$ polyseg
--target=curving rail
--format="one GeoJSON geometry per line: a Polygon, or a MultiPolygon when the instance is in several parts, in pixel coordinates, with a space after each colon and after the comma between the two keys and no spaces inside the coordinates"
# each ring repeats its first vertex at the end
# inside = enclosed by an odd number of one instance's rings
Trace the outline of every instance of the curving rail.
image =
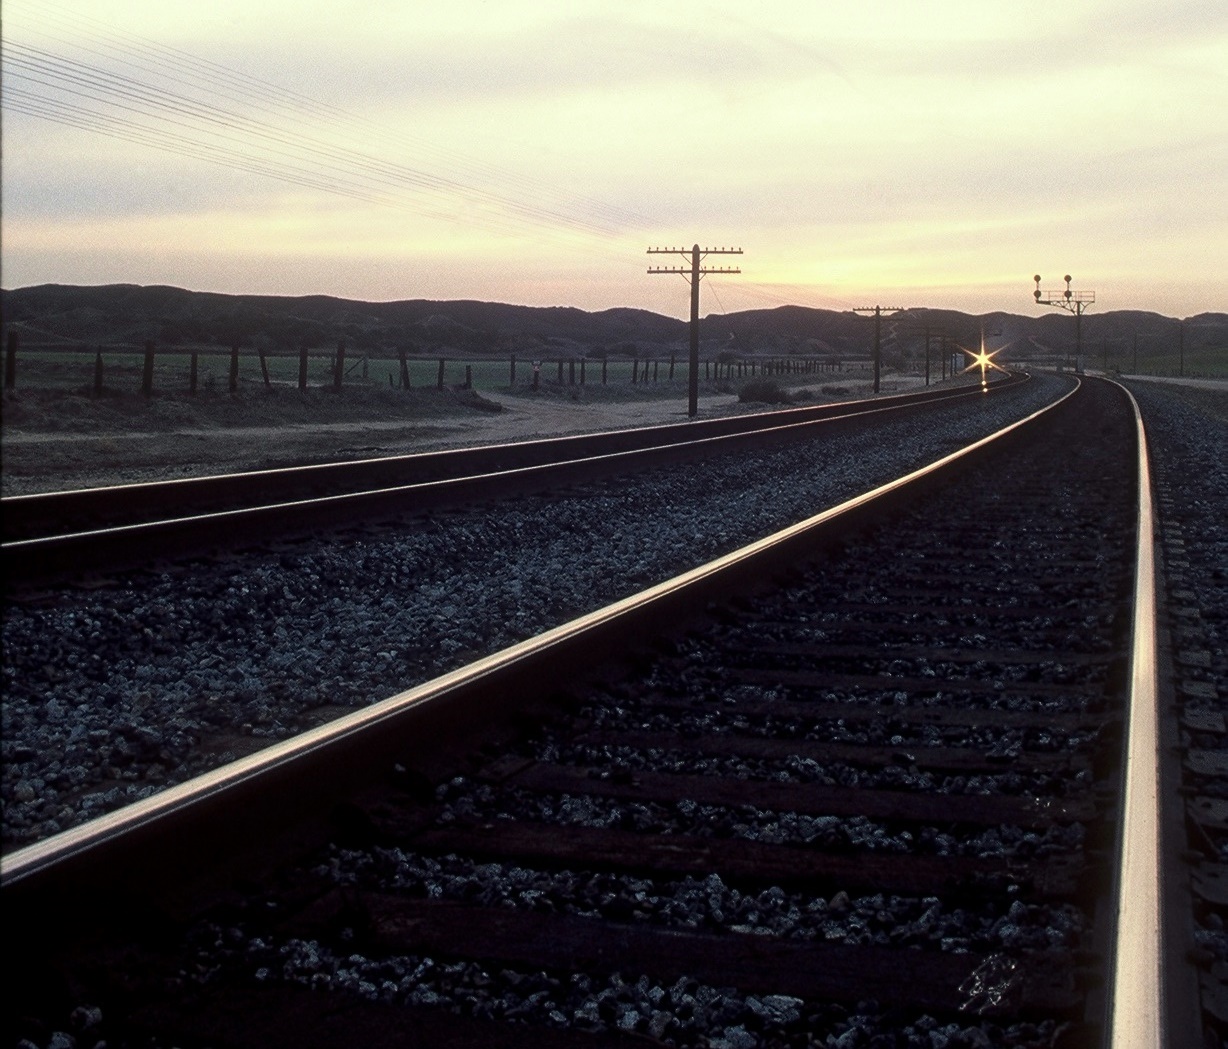
{"type": "Polygon", "coordinates": [[[341,784],[319,780],[316,762],[326,755],[333,756],[333,768],[358,764],[355,774],[364,778],[371,767],[393,759],[409,735],[445,729],[492,712],[484,709],[493,686],[501,699],[537,690],[540,681],[555,679],[564,668],[587,665],[621,645],[628,622],[642,638],[692,616],[707,603],[754,586],[814,554],[818,537],[828,532],[844,534],[886,514],[915,487],[975,461],[1027,433],[1076,394],[1077,387],[1054,404],[925,467],[663,583],[379,703],[134,804],[117,812],[0,858],[0,883],[7,885],[36,881],[38,876],[97,879],[100,854],[119,872],[115,884],[164,876],[166,864],[193,866],[210,856],[220,837],[232,837],[240,823],[261,827],[284,816],[287,807],[299,812],[321,803],[320,792],[335,793],[341,784]],[[171,854],[159,849],[150,855],[145,846],[158,829],[172,824],[186,847],[171,854]]]}
{"type": "Polygon", "coordinates": [[[1145,430],[1137,401],[1125,390],[1133,409],[1138,450],[1138,508],[1130,681],[1124,766],[1124,780],[1118,868],[1116,934],[1110,994],[1109,1049],[1159,1049],[1166,1044],[1163,988],[1164,934],[1162,919],[1160,785],[1156,601],[1152,488],[1145,430]]]}
{"type": "MultiPolygon", "coordinates": [[[[732,594],[756,589],[914,498],[915,490],[980,461],[1007,445],[1022,446],[1076,401],[1077,389],[1061,402],[918,471],[671,580],[418,687],[112,814],[0,858],[0,883],[10,911],[66,923],[65,901],[162,891],[167,882],[184,880],[239,848],[258,853],[269,844],[269,826],[295,827],[295,835],[318,835],[337,798],[362,790],[374,768],[388,767],[423,740],[457,737],[510,705],[534,706],[544,681],[582,672],[605,654],[622,651],[629,636],[648,638],[695,616],[732,594]]],[[[1111,984],[1103,1027],[1107,1048],[1130,1049],[1164,1045],[1162,982],[1163,940],[1159,918],[1157,789],[1155,597],[1149,474],[1142,422],[1134,405],[1138,450],[1138,514],[1131,679],[1122,825],[1111,984]]],[[[989,978],[984,997],[997,994],[989,978]]]]}

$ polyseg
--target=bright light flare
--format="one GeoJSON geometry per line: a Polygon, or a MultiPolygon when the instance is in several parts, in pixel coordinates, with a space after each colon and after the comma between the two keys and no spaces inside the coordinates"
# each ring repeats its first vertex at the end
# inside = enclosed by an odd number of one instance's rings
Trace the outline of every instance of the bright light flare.
{"type": "Polygon", "coordinates": [[[990,352],[986,351],[982,337],[982,344],[979,352],[970,350],[961,346],[957,347],[971,358],[970,362],[964,369],[964,373],[979,367],[981,372],[981,384],[983,392],[987,392],[987,369],[994,368],[1006,374],[1006,370],[996,363],[993,358],[1001,349],[990,352]]]}

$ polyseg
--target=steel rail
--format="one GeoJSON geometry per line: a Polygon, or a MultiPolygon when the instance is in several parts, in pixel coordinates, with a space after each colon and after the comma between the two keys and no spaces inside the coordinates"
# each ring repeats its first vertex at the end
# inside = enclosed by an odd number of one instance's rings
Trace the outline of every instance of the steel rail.
{"type": "MultiPolygon", "coordinates": [[[[539,465],[612,453],[667,446],[704,437],[749,434],[789,423],[832,419],[976,395],[980,388],[969,386],[706,420],[482,446],[329,463],[7,497],[0,499],[3,540],[7,542],[239,508],[254,503],[294,502],[305,498],[489,473],[509,467],[539,465]]],[[[992,385],[991,390],[1009,386],[1023,377],[1013,375],[992,385]]]]}
{"type": "Polygon", "coordinates": [[[1119,845],[1115,943],[1109,999],[1108,1049],[1158,1049],[1165,1044],[1164,961],[1164,924],[1162,918],[1160,785],[1156,592],[1154,544],[1156,535],[1152,503],[1150,469],[1145,430],[1139,406],[1128,390],[1121,386],[1134,412],[1138,450],[1138,509],[1130,684],[1127,706],[1122,815],[1119,845]]]}
{"type": "Polygon", "coordinates": [[[528,702],[541,693],[543,681],[557,680],[560,669],[582,672],[603,656],[618,651],[628,635],[644,639],[701,613],[707,602],[766,585],[775,572],[787,571],[851,529],[859,527],[910,498],[917,486],[937,481],[1030,434],[1046,419],[1070,406],[1082,383],[1053,404],[912,472],[685,573],[411,689],[102,817],[0,857],[0,883],[9,902],[56,912],[87,887],[91,898],[116,887],[126,893],[159,887],[166,876],[188,874],[215,860],[217,852],[267,844],[269,828],[306,812],[320,813],[325,803],[370,778],[370,771],[400,759],[408,745],[432,746],[436,732],[456,731],[483,715],[484,704],[528,702]],[[320,775],[321,760],[328,761],[329,777],[320,775]]]}
{"type": "MultiPolygon", "coordinates": [[[[866,401],[872,408],[814,418],[768,413],[756,428],[696,437],[694,430],[670,427],[670,431],[684,431],[665,444],[655,444],[456,477],[283,502],[277,502],[7,542],[0,546],[0,563],[8,587],[34,584],[99,567],[107,571],[146,564],[154,558],[183,556],[222,545],[230,535],[241,545],[353,523],[370,523],[484,499],[500,498],[528,490],[546,490],[615,474],[643,462],[656,465],[692,458],[751,441],[758,443],[807,437],[810,428],[862,420],[879,413],[913,409],[930,401],[900,400],[890,405],[866,401]]],[[[567,438],[551,446],[572,451],[567,438]]]]}

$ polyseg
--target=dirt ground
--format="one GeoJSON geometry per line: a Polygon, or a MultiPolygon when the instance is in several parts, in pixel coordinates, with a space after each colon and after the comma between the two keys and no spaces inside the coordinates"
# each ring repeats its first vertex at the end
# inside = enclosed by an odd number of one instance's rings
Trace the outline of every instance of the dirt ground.
{"type": "MultiPolygon", "coordinates": [[[[195,397],[122,395],[92,398],[77,392],[26,389],[6,390],[0,415],[0,490],[4,496],[362,458],[687,420],[685,382],[633,390],[595,387],[481,392],[460,389],[395,391],[376,387],[353,387],[338,393],[328,390],[257,389],[195,397]]],[[[766,410],[768,405],[741,403],[736,392],[700,389],[699,418],[766,410]]],[[[865,378],[846,379],[834,386],[829,379],[806,389],[805,403],[870,395],[865,378]]],[[[900,392],[919,385],[917,378],[889,376],[882,382],[882,393],[900,392]]]]}

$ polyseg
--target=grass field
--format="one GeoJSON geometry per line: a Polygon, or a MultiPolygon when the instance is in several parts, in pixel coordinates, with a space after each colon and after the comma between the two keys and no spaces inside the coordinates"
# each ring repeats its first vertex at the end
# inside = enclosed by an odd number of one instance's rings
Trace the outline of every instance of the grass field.
{"type": "MultiPolygon", "coordinates": [[[[1180,354],[1176,351],[1139,351],[1136,365],[1134,354],[1130,351],[1114,354],[1111,350],[1107,356],[1109,369],[1119,371],[1124,374],[1132,374],[1171,377],[1180,375],[1197,378],[1228,378],[1228,348],[1198,348],[1180,354]]],[[[1104,354],[1090,354],[1087,359],[1088,366],[1104,368],[1104,354]]]]}
{"type": "MultiPolygon", "coordinates": [[[[454,358],[443,360],[442,384],[446,389],[471,385],[472,390],[589,400],[614,400],[685,396],[688,368],[683,358],[669,358],[641,360],[541,360],[535,391],[533,361],[508,359],[454,358]]],[[[1147,348],[1101,351],[1093,346],[1082,361],[1087,370],[1145,376],[1207,378],[1228,378],[1228,350],[1220,348],[1147,348]]],[[[95,382],[96,353],[35,346],[22,349],[16,361],[16,390],[92,394],[95,382]]],[[[144,354],[116,348],[101,351],[103,395],[139,394],[143,388],[144,354]]],[[[343,387],[400,390],[400,360],[392,356],[366,357],[356,355],[346,358],[343,387]]],[[[159,396],[188,394],[191,389],[191,352],[167,349],[155,353],[152,389],[159,396]]],[[[764,363],[758,359],[731,366],[701,359],[700,385],[705,392],[733,392],[760,373],[764,363]]],[[[196,388],[201,395],[224,394],[230,390],[230,351],[214,347],[198,350],[196,388]]],[[[783,387],[820,386],[826,381],[870,376],[869,360],[855,360],[840,366],[794,372],[776,377],[783,387]]],[[[271,389],[296,389],[299,381],[299,357],[295,355],[267,355],[264,360],[271,389]]],[[[431,390],[441,385],[440,358],[411,358],[406,361],[411,389],[431,390]]],[[[334,383],[334,360],[331,354],[319,353],[308,356],[307,387],[314,390],[332,390],[334,383]]],[[[248,350],[239,356],[237,389],[260,389],[266,381],[258,354],[248,350]]],[[[1053,361],[1038,362],[1041,367],[1053,367],[1053,361]]]]}
{"type": "MultiPolygon", "coordinates": [[[[543,389],[608,388],[627,387],[640,396],[650,395],[651,387],[686,388],[687,366],[682,358],[642,360],[541,360],[536,383],[543,389]]],[[[406,361],[410,388],[471,385],[475,390],[530,391],[534,385],[533,361],[522,359],[513,363],[507,359],[444,359],[434,358],[411,358],[406,361]]],[[[97,355],[93,352],[32,347],[21,349],[16,362],[16,388],[53,389],[87,392],[94,388],[97,355]]],[[[141,392],[143,382],[144,354],[123,350],[102,350],[102,389],[106,392],[141,392]]],[[[399,358],[346,356],[343,385],[372,385],[399,389],[401,381],[399,358]]],[[[159,393],[187,392],[191,386],[191,351],[159,350],[154,357],[152,389],[159,393]]],[[[210,348],[197,353],[197,389],[202,392],[224,392],[230,388],[230,351],[210,348]]],[[[763,364],[758,361],[729,366],[701,360],[701,380],[714,383],[742,381],[759,372],[763,364]]],[[[270,385],[298,387],[300,362],[297,355],[267,355],[264,359],[270,385]]],[[[311,389],[334,386],[334,357],[329,354],[309,355],[306,382],[311,389]]],[[[239,354],[237,381],[243,387],[264,384],[265,376],[259,356],[250,351],[239,354]]],[[[782,376],[782,381],[815,382],[834,371],[830,368],[782,376]]],[[[843,367],[838,374],[865,372],[869,362],[858,361],[843,367]]]]}

